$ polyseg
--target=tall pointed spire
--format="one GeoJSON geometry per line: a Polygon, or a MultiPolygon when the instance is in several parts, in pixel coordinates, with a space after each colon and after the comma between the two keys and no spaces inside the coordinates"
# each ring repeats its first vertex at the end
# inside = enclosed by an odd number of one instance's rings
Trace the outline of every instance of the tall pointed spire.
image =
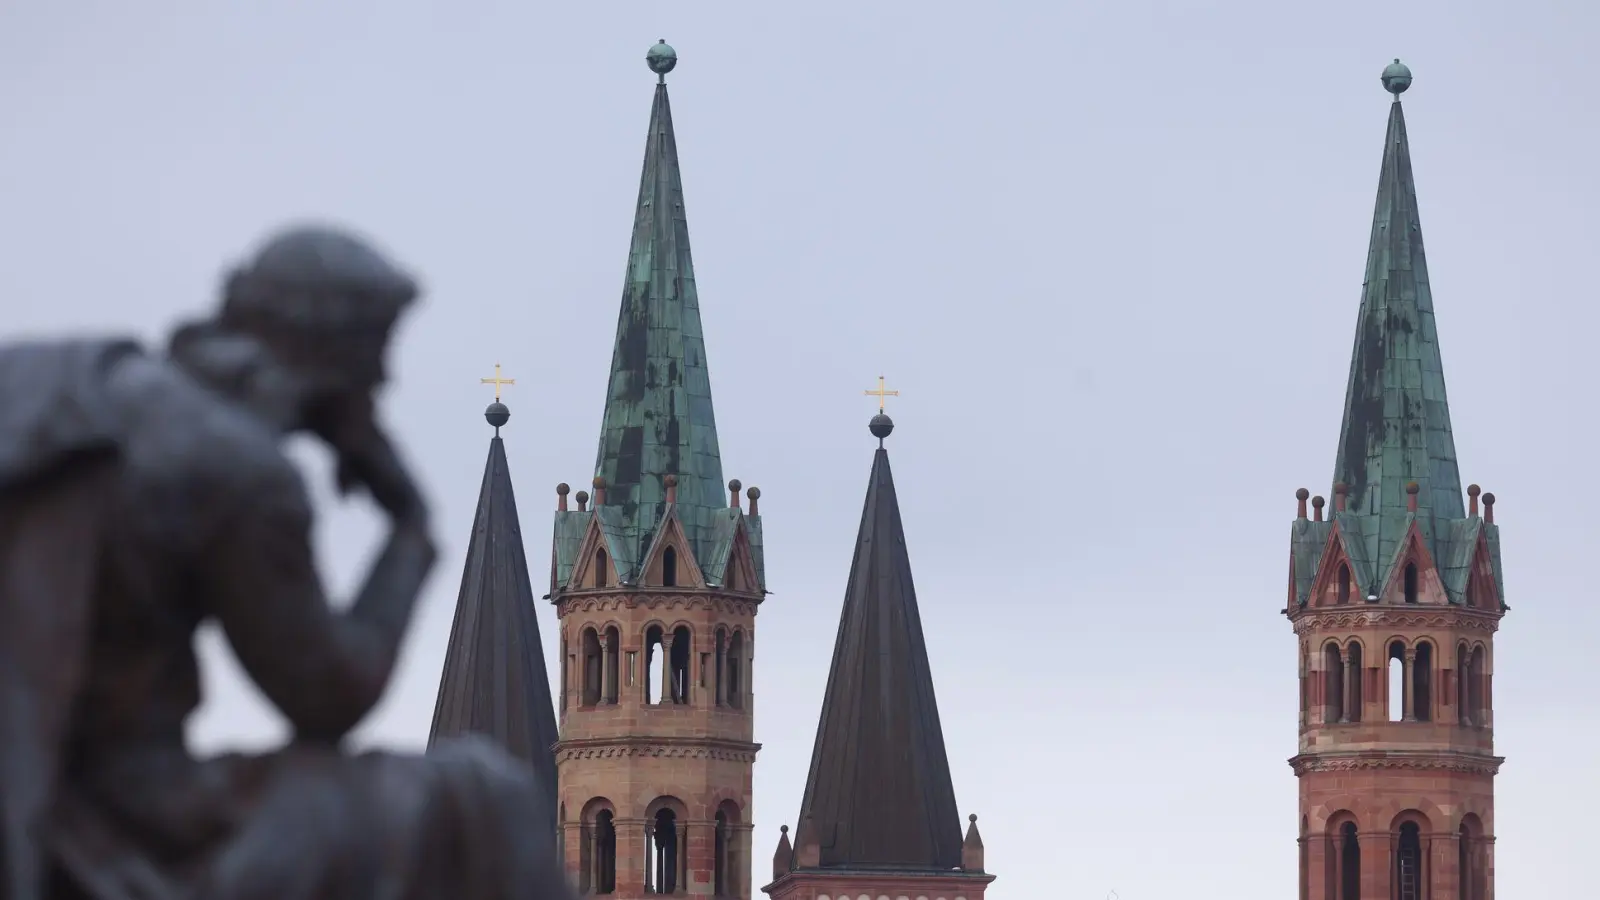
{"type": "MultiPolygon", "coordinates": [[[[551,798],[551,819],[555,818],[556,772],[553,750],[558,734],[530,580],[505,450],[499,430],[509,419],[509,409],[498,400],[489,406],[484,416],[496,430],[490,446],[428,743],[469,733],[483,734],[499,742],[513,755],[529,763],[543,781],[545,796],[551,798]]],[[[500,378],[497,366],[495,387],[512,382],[500,378]]]]}
{"type": "Polygon", "coordinates": [[[1349,513],[1362,518],[1367,557],[1380,566],[1388,562],[1410,524],[1407,486],[1416,483],[1415,517],[1426,538],[1432,539],[1435,520],[1460,519],[1465,515],[1425,256],[1403,108],[1398,95],[1411,85],[1411,72],[1397,60],[1383,72],[1383,84],[1394,96],[1390,111],[1336,463],[1334,481],[1345,486],[1349,513]]]}
{"type": "Polygon", "coordinates": [[[685,210],[681,175],[665,74],[676,66],[676,53],[663,41],[651,48],[646,61],[660,77],[654,96],[596,465],[597,477],[604,478],[606,504],[620,509],[620,540],[629,545],[624,559],[643,560],[666,507],[665,475],[676,475],[677,514],[697,557],[707,559],[714,541],[714,510],[725,508],[722,472],[685,210]]]}
{"type": "Polygon", "coordinates": [[[803,826],[796,846],[797,864],[805,866],[812,839],[816,842],[818,868],[879,868],[944,873],[961,868],[963,839],[889,459],[880,443],[894,427],[889,417],[881,413],[872,420],[872,433],[881,440],[875,454],[800,817],[803,826]]]}

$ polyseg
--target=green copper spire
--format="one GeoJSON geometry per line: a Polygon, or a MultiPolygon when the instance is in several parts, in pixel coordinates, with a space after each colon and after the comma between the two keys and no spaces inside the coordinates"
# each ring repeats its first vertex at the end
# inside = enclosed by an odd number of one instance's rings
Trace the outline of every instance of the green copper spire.
{"type": "Polygon", "coordinates": [[[1384,87],[1395,95],[1390,112],[1334,477],[1348,487],[1348,511],[1361,519],[1366,553],[1374,566],[1387,567],[1410,521],[1407,485],[1418,485],[1416,519],[1425,538],[1433,542],[1438,521],[1464,518],[1465,513],[1425,256],[1405,122],[1399,94],[1411,85],[1411,72],[1397,60],[1383,72],[1384,87]]]}
{"type": "Polygon", "coordinates": [[[677,64],[676,53],[662,41],[650,50],[646,63],[662,78],[655,90],[596,465],[597,477],[604,479],[605,507],[616,508],[614,538],[625,544],[633,560],[643,560],[666,508],[665,475],[677,476],[676,509],[686,535],[703,567],[711,554],[717,517],[727,508],[683,196],[682,182],[665,75],[677,64]]]}

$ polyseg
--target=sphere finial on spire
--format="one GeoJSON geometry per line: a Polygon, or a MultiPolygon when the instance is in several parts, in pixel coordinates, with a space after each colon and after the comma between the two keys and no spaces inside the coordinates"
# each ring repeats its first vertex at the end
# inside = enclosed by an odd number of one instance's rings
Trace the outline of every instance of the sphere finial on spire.
{"type": "Polygon", "coordinates": [[[657,44],[652,46],[647,53],[646,59],[648,67],[659,76],[659,80],[663,82],[665,75],[674,69],[678,60],[675,50],[662,39],[657,44]]]}
{"type": "Polygon", "coordinates": [[[502,403],[497,401],[490,404],[486,409],[484,415],[489,424],[497,430],[507,423],[510,415],[508,407],[502,403]]]}
{"type": "Polygon", "coordinates": [[[1385,89],[1395,96],[1397,100],[1399,95],[1407,90],[1412,82],[1412,72],[1396,57],[1391,64],[1385,68],[1381,76],[1381,81],[1385,89]]]}
{"type": "Polygon", "coordinates": [[[886,438],[892,433],[894,426],[892,419],[883,413],[879,413],[872,418],[869,424],[869,429],[871,433],[881,441],[886,438]]]}

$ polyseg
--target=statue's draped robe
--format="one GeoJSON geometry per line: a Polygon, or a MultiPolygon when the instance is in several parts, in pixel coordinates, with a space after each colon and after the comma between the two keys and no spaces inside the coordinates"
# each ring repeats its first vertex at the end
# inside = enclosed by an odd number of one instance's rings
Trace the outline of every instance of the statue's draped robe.
{"type": "MultiPolygon", "coordinates": [[[[0,895],[0,900],[34,900],[84,891],[96,900],[367,900],[558,898],[567,894],[541,798],[531,774],[496,748],[476,739],[446,745],[422,758],[374,753],[347,757],[328,744],[298,743],[269,754],[195,760],[183,745],[183,723],[201,699],[192,639],[199,625],[231,615],[208,585],[229,573],[206,570],[220,540],[250,541],[265,557],[250,579],[309,568],[309,502],[273,434],[160,359],[148,357],[129,342],[87,341],[0,347],[0,895]]],[[[275,685],[303,684],[317,649],[289,645],[267,654],[271,637],[236,630],[227,635],[250,673],[272,698],[275,685]]],[[[284,608],[284,635],[315,628],[327,611],[284,608]]]]}

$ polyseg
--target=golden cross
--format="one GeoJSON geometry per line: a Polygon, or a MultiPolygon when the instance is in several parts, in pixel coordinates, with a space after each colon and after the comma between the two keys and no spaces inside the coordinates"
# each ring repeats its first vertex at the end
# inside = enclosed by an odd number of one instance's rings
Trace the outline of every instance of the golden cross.
{"type": "Polygon", "coordinates": [[[502,386],[511,385],[515,385],[515,380],[503,378],[501,374],[501,367],[499,363],[495,363],[495,374],[493,378],[484,378],[480,379],[480,383],[485,384],[492,384],[495,388],[495,401],[499,402],[501,398],[501,392],[502,386]]]}
{"type": "Polygon", "coordinates": [[[875,396],[879,399],[880,407],[880,413],[884,411],[885,405],[885,398],[889,396],[899,396],[899,391],[895,390],[887,390],[885,379],[881,374],[878,379],[878,385],[876,389],[863,391],[866,396],[875,396]]]}

